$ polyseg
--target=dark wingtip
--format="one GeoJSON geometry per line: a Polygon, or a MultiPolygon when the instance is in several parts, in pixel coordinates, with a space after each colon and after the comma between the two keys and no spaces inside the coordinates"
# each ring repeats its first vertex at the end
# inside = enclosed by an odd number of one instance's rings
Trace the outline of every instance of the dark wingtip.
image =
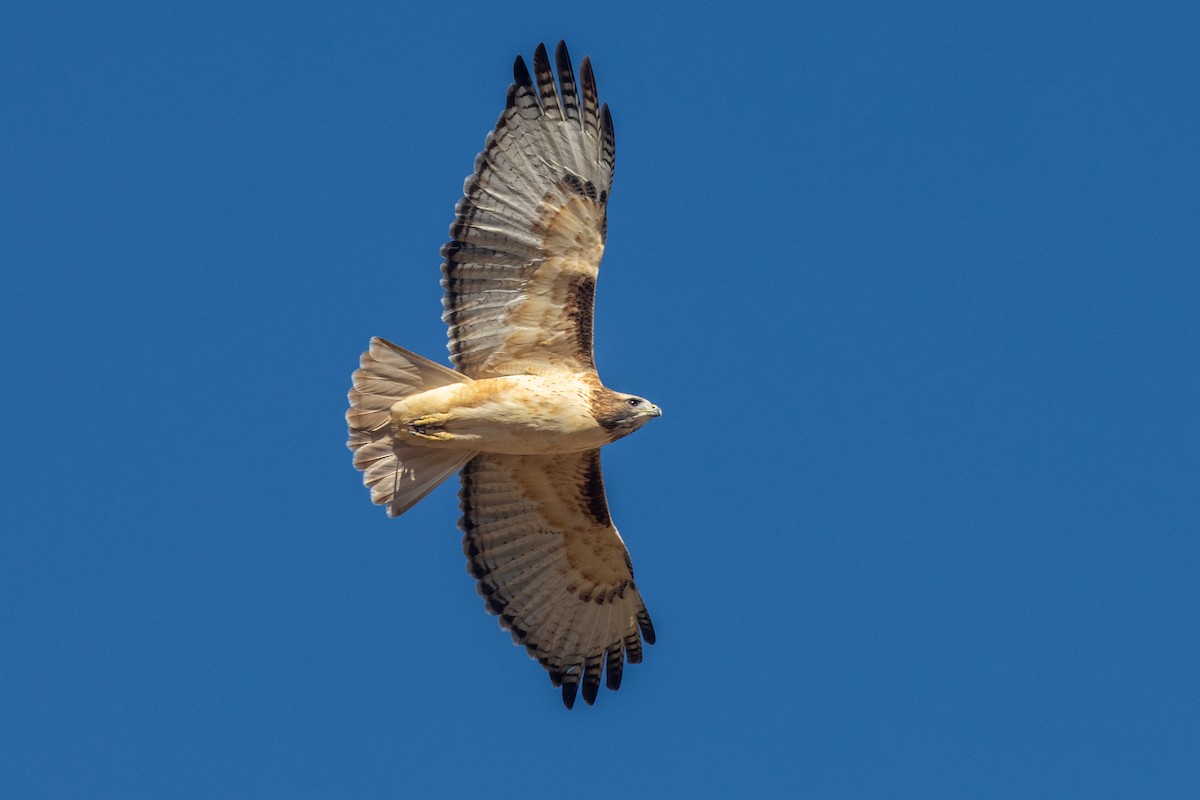
{"type": "Polygon", "coordinates": [[[577,682],[564,682],[562,685],[562,699],[565,706],[568,710],[573,709],[578,687],[577,682]]]}
{"type": "Polygon", "coordinates": [[[606,686],[611,690],[615,691],[619,689],[621,682],[624,660],[622,647],[618,644],[610,649],[606,652],[605,667],[606,686]]]}
{"type": "Polygon", "coordinates": [[[519,86],[532,88],[532,82],[530,74],[522,55],[518,54],[515,59],[513,67],[514,79],[515,83],[519,86]]]}
{"type": "Polygon", "coordinates": [[[596,682],[585,681],[582,695],[585,702],[588,706],[594,705],[598,695],[599,683],[597,678],[596,682]]]}
{"type": "Polygon", "coordinates": [[[598,92],[595,79],[594,71],[589,56],[585,56],[580,63],[580,77],[582,85],[585,87],[585,94],[589,93],[598,98],[598,92]]]}
{"type": "Polygon", "coordinates": [[[644,609],[637,614],[637,620],[642,637],[645,642],[650,645],[654,644],[656,640],[654,628],[648,613],[644,609]]]}

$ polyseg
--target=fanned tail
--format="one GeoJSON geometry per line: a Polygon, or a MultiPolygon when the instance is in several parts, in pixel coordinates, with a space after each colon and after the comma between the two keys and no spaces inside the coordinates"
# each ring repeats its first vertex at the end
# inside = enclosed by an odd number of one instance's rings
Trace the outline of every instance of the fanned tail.
{"type": "Polygon", "coordinates": [[[367,352],[361,356],[359,369],[353,373],[353,385],[348,395],[350,406],[346,414],[349,436],[347,447],[354,452],[354,466],[364,472],[364,484],[371,489],[373,503],[387,506],[388,516],[395,517],[405,512],[475,456],[476,452],[417,446],[393,437],[390,422],[390,409],[395,402],[411,395],[449,384],[471,382],[470,378],[375,336],[367,352]]]}

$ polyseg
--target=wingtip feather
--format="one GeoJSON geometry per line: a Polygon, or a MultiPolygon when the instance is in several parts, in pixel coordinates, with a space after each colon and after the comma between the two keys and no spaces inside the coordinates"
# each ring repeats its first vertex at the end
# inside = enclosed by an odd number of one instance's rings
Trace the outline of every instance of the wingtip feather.
{"type": "Polygon", "coordinates": [[[518,54],[515,58],[513,66],[514,80],[516,86],[526,88],[532,88],[532,83],[531,76],[525,61],[522,55],[518,54]]]}

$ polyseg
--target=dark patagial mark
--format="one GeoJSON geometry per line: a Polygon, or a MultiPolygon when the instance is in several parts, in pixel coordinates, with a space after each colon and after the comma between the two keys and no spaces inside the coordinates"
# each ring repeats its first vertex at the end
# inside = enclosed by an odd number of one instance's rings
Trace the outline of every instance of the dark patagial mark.
{"type": "Polygon", "coordinates": [[[583,495],[582,499],[585,511],[596,525],[606,527],[611,524],[611,518],[607,504],[600,462],[600,454],[598,450],[589,453],[584,467],[583,495]]]}
{"type": "Polygon", "coordinates": [[[575,333],[576,347],[584,366],[589,369],[595,369],[592,353],[595,282],[593,276],[577,275],[569,283],[564,311],[574,328],[575,333]]]}

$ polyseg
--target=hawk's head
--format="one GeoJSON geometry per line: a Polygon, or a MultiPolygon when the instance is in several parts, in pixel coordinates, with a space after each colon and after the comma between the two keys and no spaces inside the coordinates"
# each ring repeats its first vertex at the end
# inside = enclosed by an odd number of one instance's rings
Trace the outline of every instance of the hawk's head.
{"type": "Polygon", "coordinates": [[[639,428],[650,419],[662,415],[661,409],[644,398],[634,395],[616,392],[605,388],[594,393],[592,399],[592,412],[598,424],[613,434],[613,440],[626,436],[639,428]]]}

